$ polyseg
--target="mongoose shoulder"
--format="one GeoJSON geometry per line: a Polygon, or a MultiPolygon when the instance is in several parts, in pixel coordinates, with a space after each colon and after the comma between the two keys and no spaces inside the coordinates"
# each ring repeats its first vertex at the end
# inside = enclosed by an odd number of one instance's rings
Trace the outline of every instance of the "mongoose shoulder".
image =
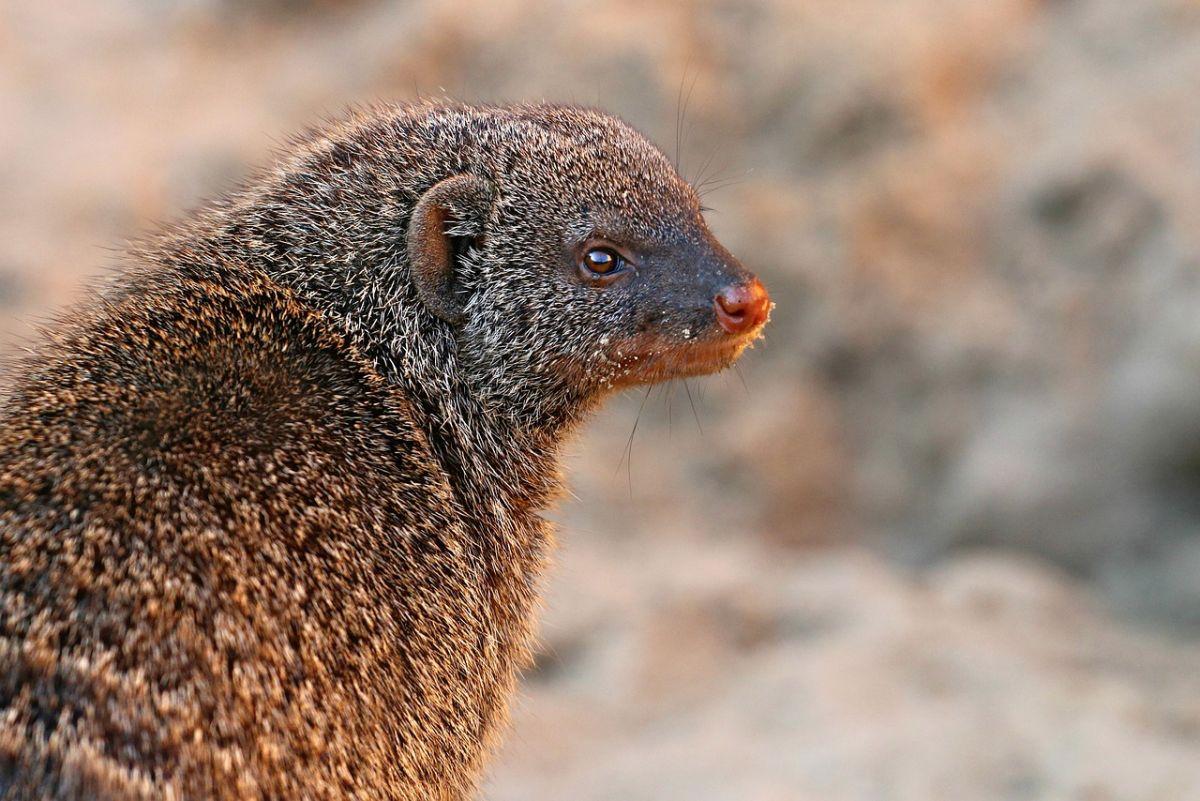
{"type": "Polygon", "coordinates": [[[67,317],[25,363],[0,418],[0,796],[7,799],[461,799],[469,796],[504,717],[517,672],[526,663],[539,577],[553,535],[539,513],[559,491],[556,455],[563,439],[596,403],[618,388],[721,370],[759,336],[770,306],[764,289],[709,233],[695,192],[647,140],[619,120],[598,111],[550,105],[479,107],[432,102],[360,111],[298,139],[271,170],[137,250],[130,266],[108,289],[67,317]]]}

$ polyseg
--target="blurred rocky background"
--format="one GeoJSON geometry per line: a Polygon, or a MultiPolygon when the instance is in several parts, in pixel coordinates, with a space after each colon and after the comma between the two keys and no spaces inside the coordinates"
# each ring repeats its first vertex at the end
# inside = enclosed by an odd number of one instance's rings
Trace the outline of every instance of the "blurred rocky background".
{"type": "Polygon", "coordinates": [[[564,523],[559,564],[549,583],[543,646],[514,711],[514,728],[485,788],[486,799],[765,801],[1200,799],[1200,4],[1193,0],[540,0],[417,2],[282,0],[0,0],[0,354],[17,354],[38,324],[118,262],[121,245],[232,185],[292,131],[351,102],[445,94],[472,101],[555,99],[604,106],[651,134],[704,190],[716,233],[768,282],[778,304],[766,341],[733,372],[614,401],[571,450],[573,499],[553,514],[564,523]]]}

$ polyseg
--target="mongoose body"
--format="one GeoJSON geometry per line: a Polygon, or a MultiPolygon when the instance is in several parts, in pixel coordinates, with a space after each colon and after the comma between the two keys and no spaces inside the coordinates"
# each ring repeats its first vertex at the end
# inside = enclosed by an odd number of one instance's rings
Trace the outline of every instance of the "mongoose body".
{"type": "Polygon", "coordinates": [[[616,388],[724,368],[759,334],[767,313],[766,292],[707,232],[694,192],[657,150],[625,125],[599,112],[552,106],[485,108],[435,103],[366,111],[301,139],[274,169],[139,251],[134,265],[98,298],[69,316],[25,364],[0,423],[0,799],[462,799],[470,796],[528,651],[539,577],[553,534],[538,514],[559,492],[555,457],[561,441],[591,407],[616,388]]]}

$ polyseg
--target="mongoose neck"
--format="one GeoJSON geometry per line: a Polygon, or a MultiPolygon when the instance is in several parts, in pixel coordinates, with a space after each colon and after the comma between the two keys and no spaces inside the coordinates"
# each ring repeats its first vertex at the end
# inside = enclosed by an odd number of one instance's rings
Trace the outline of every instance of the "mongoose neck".
{"type": "MultiPolygon", "coordinates": [[[[371,164],[367,153],[359,170],[321,171],[305,160],[294,161],[211,210],[202,225],[169,233],[161,245],[171,259],[235,262],[268,275],[346,334],[373,363],[384,378],[403,389],[415,405],[420,421],[464,505],[480,517],[533,512],[549,503],[561,491],[557,458],[560,441],[584,412],[585,401],[562,392],[532,393],[485,385],[470,375],[459,352],[456,328],[429,313],[412,287],[404,254],[404,233],[412,197],[462,165],[411,165],[411,173],[392,159],[385,164],[371,164]]],[[[466,157],[468,144],[464,143],[458,158],[466,157]]]]}

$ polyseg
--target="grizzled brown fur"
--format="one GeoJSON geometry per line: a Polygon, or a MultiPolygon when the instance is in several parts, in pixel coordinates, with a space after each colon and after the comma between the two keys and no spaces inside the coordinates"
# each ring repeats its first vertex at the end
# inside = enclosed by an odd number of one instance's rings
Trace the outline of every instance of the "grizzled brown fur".
{"type": "Polygon", "coordinates": [[[551,106],[484,108],[434,103],[364,111],[300,140],[275,168],[137,253],[139,261],[88,307],[78,310],[28,362],[0,422],[0,799],[461,799],[471,794],[527,652],[539,576],[553,533],[538,514],[557,494],[556,449],[581,416],[615,387],[716,370],[732,362],[762,326],[732,339],[713,323],[713,288],[751,279],[706,231],[695,194],[651,145],[622,123],[598,112],[551,106]],[[578,276],[577,249],[597,235],[633,253],[628,279],[603,288],[578,276]]]}

